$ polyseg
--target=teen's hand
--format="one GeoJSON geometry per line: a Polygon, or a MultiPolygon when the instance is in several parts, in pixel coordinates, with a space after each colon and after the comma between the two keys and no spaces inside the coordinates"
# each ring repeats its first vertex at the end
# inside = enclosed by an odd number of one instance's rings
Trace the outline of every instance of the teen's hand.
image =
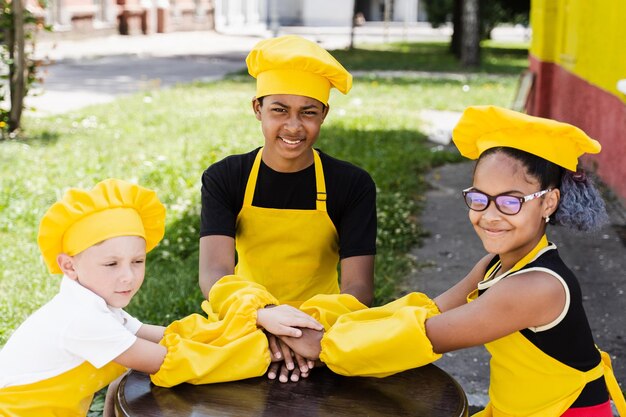
{"type": "MultiPolygon", "coordinates": [[[[289,345],[283,342],[276,336],[269,334],[267,335],[272,362],[283,362],[286,370],[291,371],[295,369],[299,369],[304,373],[308,373],[310,369],[314,366],[314,360],[309,360],[298,352],[293,352],[289,345]]],[[[308,329],[303,329],[304,332],[313,331],[308,329]]],[[[293,340],[298,338],[289,338],[293,340]]]]}
{"type": "Polygon", "coordinates": [[[273,380],[277,378],[281,383],[292,382],[297,382],[302,378],[306,378],[309,376],[309,372],[302,372],[298,367],[292,370],[288,370],[284,362],[276,362],[271,364],[269,368],[267,373],[268,379],[273,380]]]}
{"type": "Polygon", "coordinates": [[[273,335],[268,335],[268,339],[270,347],[272,361],[267,373],[268,378],[272,380],[278,378],[280,382],[284,383],[289,381],[296,382],[301,378],[307,378],[311,369],[315,363],[291,351],[288,346],[273,335]]]}
{"type": "Polygon", "coordinates": [[[297,338],[286,336],[280,336],[279,339],[293,351],[298,355],[307,359],[308,360],[307,364],[309,369],[313,368],[313,361],[318,360],[321,350],[321,340],[323,335],[323,331],[304,328],[303,327],[301,336],[297,338]]]}

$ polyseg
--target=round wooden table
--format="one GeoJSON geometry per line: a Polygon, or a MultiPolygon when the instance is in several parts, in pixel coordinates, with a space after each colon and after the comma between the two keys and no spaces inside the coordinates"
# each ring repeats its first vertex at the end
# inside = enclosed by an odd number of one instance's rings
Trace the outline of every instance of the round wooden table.
{"type": "Polygon", "coordinates": [[[142,373],[131,371],[121,380],[115,399],[116,415],[127,417],[203,417],[246,417],[253,416],[282,417],[363,416],[462,417],[468,414],[467,399],[462,389],[454,379],[435,365],[429,365],[407,371],[384,378],[356,377],[344,377],[333,373],[326,368],[315,368],[308,378],[295,383],[282,383],[262,377],[233,382],[203,385],[182,384],[172,388],[162,388],[151,384],[149,377],[142,373]]]}

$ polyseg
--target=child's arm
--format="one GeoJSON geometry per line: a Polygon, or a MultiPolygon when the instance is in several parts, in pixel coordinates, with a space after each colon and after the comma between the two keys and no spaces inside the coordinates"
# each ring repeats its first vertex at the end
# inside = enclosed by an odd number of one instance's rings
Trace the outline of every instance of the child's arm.
{"type": "Polygon", "coordinates": [[[165,327],[161,326],[146,324],[142,324],[142,325],[137,332],[136,336],[140,338],[145,339],[152,342],[159,343],[163,337],[165,329],[165,327]]]}
{"type": "Polygon", "coordinates": [[[137,339],[133,345],[124,352],[114,359],[114,362],[126,367],[150,374],[157,372],[161,366],[167,353],[167,348],[157,343],[162,339],[165,328],[161,326],[149,325],[143,324],[136,333],[137,339]]]}
{"type": "Polygon", "coordinates": [[[507,277],[491,287],[474,301],[426,320],[426,332],[435,352],[443,353],[462,348],[484,344],[525,328],[542,326],[553,322],[562,312],[565,307],[566,295],[563,285],[557,278],[543,271],[531,271],[507,277]]]}
{"type": "Polygon", "coordinates": [[[469,273],[459,282],[434,299],[437,306],[441,312],[444,312],[460,306],[466,304],[468,295],[475,289],[477,288],[477,284],[483,279],[488,263],[494,256],[490,254],[479,260],[469,273]]]}

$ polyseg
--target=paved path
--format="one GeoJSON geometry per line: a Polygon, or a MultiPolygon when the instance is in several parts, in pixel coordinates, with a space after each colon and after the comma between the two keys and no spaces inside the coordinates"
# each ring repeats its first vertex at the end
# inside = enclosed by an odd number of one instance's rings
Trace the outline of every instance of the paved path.
{"type": "Polygon", "coordinates": [[[245,68],[245,55],[261,38],[257,36],[227,36],[209,32],[180,32],[171,34],[140,36],[111,36],[74,41],[42,42],[38,49],[38,56],[51,60],[45,68],[44,83],[38,90],[39,95],[27,98],[27,105],[35,107],[34,115],[62,113],[89,105],[108,102],[123,94],[128,94],[147,89],[162,88],[198,80],[213,80],[222,78],[225,74],[245,68]]]}

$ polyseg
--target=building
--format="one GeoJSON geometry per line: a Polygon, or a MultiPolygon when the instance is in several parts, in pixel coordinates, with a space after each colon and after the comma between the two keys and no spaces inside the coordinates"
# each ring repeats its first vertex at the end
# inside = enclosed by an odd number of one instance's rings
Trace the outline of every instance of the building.
{"type": "Polygon", "coordinates": [[[106,32],[126,34],[135,34],[183,30],[214,29],[214,11],[213,0],[50,0],[46,9],[41,9],[35,0],[28,0],[28,8],[43,19],[45,23],[51,25],[55,34],[62,36],[76,36],[106,32]]]}
{"type": "Polygon", "coordinates": [[[109,32],[113,33],[132,34],[186,30],[200,30],[215,29],[219,31],[246,32],[277,28],[281,26],[303,26],[350,27],[355,8],[362,20],[370,22],[384,21],[410,23],[427,21],[423,2],[419,0],[196,0],[50,0],[47,8],[43,10],[38,7],[37,0],[27,0],[31,5],[30,9],[36,11],[60,35],[83,35],[87,33],[109,32]]]}
{"type": "Polygon", "coordinates": [[[530,51],[530,69],[534,77],[534,83],[527,107],[529,114],[551,118],[576,125],[602,144],[602,152],[584,159],[586,166],[594,169],[602,180],[619,196],[622,202],[626,201],[626,103],[626,13],[626,2],[622,0],[600,0],[593,2],[582,0],[531,0],[531,23],[533,35],[530,51]]]}
{"type": "Polygon", "coordinates": [[[283,26],[327,26],[350,27],[356,1],[356,11],[367,21],[417,22],[426,20],[423,3],[419,0],[215,0],[215,24],[216,30],[236,30],[243,27],[247,29],[259,27],[268,28],[283,26]]]}

